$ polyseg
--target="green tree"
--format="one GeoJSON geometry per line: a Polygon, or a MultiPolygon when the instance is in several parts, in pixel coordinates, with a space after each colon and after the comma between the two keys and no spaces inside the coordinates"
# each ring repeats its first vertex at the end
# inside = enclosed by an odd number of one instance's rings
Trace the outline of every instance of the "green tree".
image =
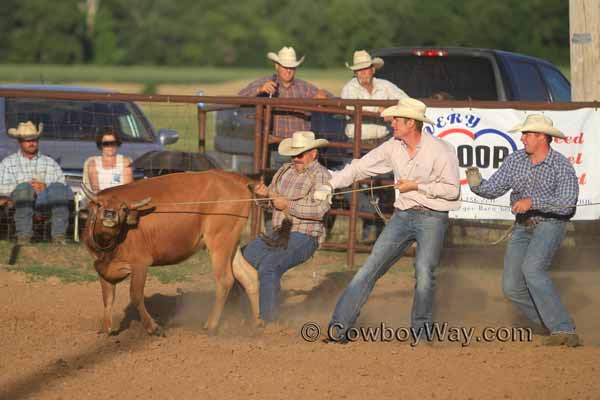
{"type": "Polygon", "coordinates": [[[49,63],[57,63],[62,64],[83,62],[83,42],[85,26],[85,18],[81,11],[77,0],[65,0],[57,2],[48,2],[44,0],[29,0],[16,3],[13,13],[12,29],[7,36],[9,51],[7,61],[16,62],[49,63]]]}

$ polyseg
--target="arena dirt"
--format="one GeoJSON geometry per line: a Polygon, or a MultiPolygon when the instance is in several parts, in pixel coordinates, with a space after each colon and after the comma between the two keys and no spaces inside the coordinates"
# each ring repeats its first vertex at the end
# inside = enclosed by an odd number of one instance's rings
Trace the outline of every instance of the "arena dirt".
{"type": "MultiPolygon", "coordinates": [[[[468,346],[447,341],[413,347],[407,342],[359,342],[343,345],[304,341],[298,332],[305,322],[316,322],[323,329],[352,272],[326,272],[318,268],[328,262],[319,257],[287,274],[283,282],[284,292],[283,323],[269,326],[263,333],[251,332],[243,323],[243,297],[228,302],[219,335],[211,338],[202,329],[212,298],[214,285],[210,275],[199,275],[190,283],[164,285],[153,279],[148,282],[146,296],[149,310],[166,328],[167,338],[148,337],[143,331],[135,313],[128,305],[128,281],[118,286],[114,321],[121,326],[119,334],[111,337],[98,334],[103,309],[98,283],[64,284],[55,279],[30,282],[25,274],[0,268],[0,399],[97,399],[102,398],[143,399],[252,398],[260,399],[327,398],[350,399],[358,398],[507,399],[600,399],[600,347],[600,270],[593,264],[573,266],[568,257],[559,258],[553,276],[585,342],[585,346],[573,349],[543,347],[537,334],[531,342],[475,342],[468,346]]],[[[469,250],[448,253],[437,274],[438,289],[436,303],[436,319],[457,327],[474,327],[478,335],[486,327],[498,328],[524,324],[502,296],[500,285],[502,252],[475,255],[469,250]]],[[[405,258],[378,283],[359,320],[360,326],[387,326],[398,330],[408,324],[414,282],[410,266],[412,259],[405,258]]]]}

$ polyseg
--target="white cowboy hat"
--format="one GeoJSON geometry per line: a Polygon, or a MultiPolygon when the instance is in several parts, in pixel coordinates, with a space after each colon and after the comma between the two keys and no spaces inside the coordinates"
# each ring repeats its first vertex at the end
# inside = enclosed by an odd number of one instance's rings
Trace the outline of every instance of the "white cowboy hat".
{"type": "Polygon", "coordinates": [[[527,116],[524,122],[515,126],[508,131],[511,132],[530,132],[543,133],[552,136],[560,138],[566,138],[563,132],[557,129],[553,126],[553,121],[549,118],[543,115],[539,114],[532,114],[527,116]]]}
{"type": "Polygon", "coordinates": [[[28,140],[35,139],[39,137],[43,130],[43,123],[39,123],[38,128],[30,121],[22,122],[18,124],[17,128],[8,128],[8,135],[14,138],[24,140],[28,140]]]}
{"type": "Polygon", "coordinates": [[[389,107],[385,109],[381,112],[381,117],[402,117],[422,121],[430,124],[434,123],[425,116],[426,106],[423,102],[412,98],[407,97],[399,100],[397,105],[389,107]]]}
{"type": "Polygon", "coordinates": [[[297,60],[296,53],[293,47],[282,47],[277,54],[270,52],[266,55],[269,59],[287,68],[295,68],[299,66],[304,60],[305,56],[304,56],[299,60],[297,60]]]}
{"type": "Polygon", "coordinates": [[[278,153],[283,156],[294,156],[312,149],[326,146],[329,142],[325,139],[315,139],[315,134],[311,131],[297,131],[289,138],[284,139],[278,146],[278,153]]]}
{"type": "Polygon", "coordinates": [[[372,58],[368,52],[364,50],[359,50],[354,52],[353,57],[353,65],[348,64],[347,62],[345,63],[346,67],[354,71],[364,69],[373,66],[376,70],[380,68],[384,65],[384,60],[378,57],[372,58]]]}

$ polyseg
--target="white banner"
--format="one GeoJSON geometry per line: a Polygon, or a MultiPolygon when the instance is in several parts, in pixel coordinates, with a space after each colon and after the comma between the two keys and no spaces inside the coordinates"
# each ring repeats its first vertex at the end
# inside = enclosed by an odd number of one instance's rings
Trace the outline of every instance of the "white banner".
{"type": "Polygon", "coordinates": [[[520,133],[508,133],[509,128],[523,122],[528,114],[541,113],[551,118],[558,129],[565,133],[566,139],[555,138],[551,146],[564,155],[572,162],[578,178],[580,191],[577,210],[573,220],[591,220],[600,218],[600,178],[600,113],[595,109],[587,108],[565,111],[526,111],[510,109],[444,108],[428,108],[427,115],[436,124],[426,126],[424,130],[447,141],[456,147],[461,173],[461,197],[464,201],[460,209],[450,214],[451,218],[474,219],[515,219],[509,208],[509,193],[495,200],[484,199],[471,192],[466,182],[465,169],[471,166],[478,166],[483,176],[487,178],[498,169],[505,157],[514,151],[523,147],[520,133]]]}

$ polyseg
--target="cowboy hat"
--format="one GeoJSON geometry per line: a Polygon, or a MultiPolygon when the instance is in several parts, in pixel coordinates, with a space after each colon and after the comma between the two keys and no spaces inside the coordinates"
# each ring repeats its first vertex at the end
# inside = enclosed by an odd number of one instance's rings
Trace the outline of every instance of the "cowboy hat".
{"type": "Polygon", "coordinates": [[[293,47],[285,47],[281,48],[277,54],[270,52],[266,55],[269,59],[287,68],[295,68],[299,66],[304,60],[304,56],[299,60],[297,60],[296,53],[293,47]]]}
{"type": "Polygon", "coordinates": [[[8,135],[14,138],[22,140],[30,140],[35,139],[39,137],[43,130],[43,123],[39,123],[38,128],[30,121],[22,122],[18,124],[17,128],[8,128],[8,135]]]}
{"type": "Polygon", "coordinates": [[[315,134],[311,131],[296,131],[291,138],[284,139],[278,146],[278,153],[283,156],[294,156],[312,149],[326,146],[329,142],[325,139],[315,139],[315,134]]]}
{"type": "Polygon", "coordinates": [[[541,133],[560,138],[566,138],[563,132],[557,129],[553,126],[553,121],[549,118],[543,115],[539,114],[532,114],[527,116],[524,122],[515,126],[508,131],[511,132],[532,132],[541,133]]]}
{"type": "Polygon", "coordinates": [[[423,102],[412,98],[407,97],[399,100],[397,105],[389,107],[385,109],[381,112],[381,117],[402,117],[422,121],[430,124],[434,123],[425,116],[426,106],[423,102]]]}
{"type": "Polygon", "coordinates": [[[364,69],[373,66],[376,70],[380,68],[384,65],[384,60],[378,57],[372,58],[368,52],[364,50],[359,50],[354,52],[353,57],[353,65],[348,64],[348,62],[345,63],[346,67],[354,71],[364,69]]]}

